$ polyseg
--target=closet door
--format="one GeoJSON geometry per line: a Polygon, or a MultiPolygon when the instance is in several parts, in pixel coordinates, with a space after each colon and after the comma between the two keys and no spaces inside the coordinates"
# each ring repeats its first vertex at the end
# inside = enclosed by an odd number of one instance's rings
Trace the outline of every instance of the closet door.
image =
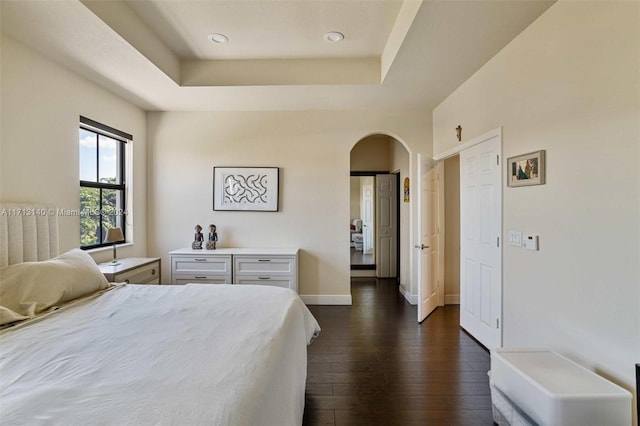
{"type": "Polygon", "coordinates": [[[397,277],[397,228],[398,224],[397,211],[397,176],[394,174],[376,175],[376,276],[382,278],[397,277]]]}
{"type": "Polygon", "coordinates": [[[460,152],[460,235],[461,241],[460,268],[460,325],[486,347],[492,349],[501,346],[501,309],[502,270],[501,264],[502,192],[500,159],[501,151],[501,136],[496,136],[486,141],[460,152]]]}

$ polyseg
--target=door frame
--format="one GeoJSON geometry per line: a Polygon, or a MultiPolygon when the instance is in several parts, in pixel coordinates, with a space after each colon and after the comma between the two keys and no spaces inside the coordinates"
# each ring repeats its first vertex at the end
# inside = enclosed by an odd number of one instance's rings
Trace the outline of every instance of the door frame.
{"type": "Polygon", "coordinates": [[[497,128],[477,137],[459,145],[449,149],[433,157],[433,160],[438,161],[457,155],[462,151],[467,149],[473,146],[494,138],[494,137],[498,136],[502,141],[502,126],[497,128]]]}
{"type": "Polygon", "coordinates": [[[390,173],[396,175],[396,191],[397,195],[396,212],[397,222],[396,231],[397,251],[396,255],[397,269],[397,283],[400,284],[401,280],[401,243],[400,245],[401,237],[401,228],[400,224],[401,212],[401,205],[402,201],[401,197],[402,191],[401,184],[401,171],[402,170],[398,169],[390,173]]]}
{"type": "Polygon", "coordinates": [[[438,306],[445,306],[445,293],[446,289],[445,284],[445,241],[446,237],[445,230],[445,176],[444,161],[442,160],[437,162],[438,174],[438,208],[436,224],[438,228],[438,245],[439,249],[438,254],[438,294],[438,306]]]}
{"type": "MultiPolygon", "coordinates": [[[[352,171],[350,173],[350,177],[365,177],[370,176],[375,178],[378,174],[387,175],[396,175],[396,179],[398,182],[396,186],[397,197],[396,226],[396,234],[397,248],[396,252],[397,272],[397,280],[400,284],[400,276],[401,272],[400,261],[401,240],[400,219],[401,202],[399,189],[398,185],[400,185],[400,170],[396,170],[392,172],[386,171],[352,171]]],[[[370,265],[351,265],[349,270],[376,270],[376,264],[374,260],[374,264],[370,265]]],[[[378,192],[376,190],[375,195],[374,204],[377,205],[378,192]]],[[[378,248],[377,248],[374,239],[374,253],[376,253],[378,248]]]]}
{"type": "MultiPolygon", "coordinates": [[[[389,174],[389,171],[350,171],[350,177],[374,177],[374,188],[375,186],[375,176],[378,174],[389,174]]],[[[376,271],[375,256],[374,257],[374,263],[365,265],[350,265],[350,270],[352,271],[356,270],[365,271],[376,271]]],[[[376,205],[377,192],[374,192],[375,195],[374,200],[374,205],[376,205]]],[[[376,253],[375,238],[373,242],[374,246],[374,253],[376,253]]],[[[374,222],[375,220],[375,214],[374,216],[374,222]]]]}
{"type": "Polygon", "coordinates": [[[502,148],[504,145],[502,134],[502,126],[499,127],[459,145],[449,149],[433,157],[434,160],[439,161],[457,155],[462,151],[497,137],[500,142],[500,151],[499,156],[501,180],[500,188],[501,200],[499,208],[501,212],[501,217],[499,225],[499,237],[500,241],[499,248],[499,271],[500,275],[499,282],[499,311],[497,315],[499,326],[499,346],[501,346],[504,338],[504,315],[504,284],[503,280],[504,274],[504,264],[503,260],[504,256],[504,207],[503,203],[504,197],[504,161],[502,153],[502,148]]]}

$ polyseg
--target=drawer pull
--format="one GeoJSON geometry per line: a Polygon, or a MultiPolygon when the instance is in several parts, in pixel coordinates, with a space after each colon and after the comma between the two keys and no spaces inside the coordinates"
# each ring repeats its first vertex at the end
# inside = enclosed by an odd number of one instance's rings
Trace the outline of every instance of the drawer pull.
{"type": "Polygon", "coordinates": [[[156,269],[152,269],[151,274],[154,275],[156,274],[156,269]]]}
{"type": "Polygon", "coordinates": [[[198,279],[205,279],[208,277],[204,276],[196,276],[193,278],[198,279]]]}
{"type": "Polygon", "coordinates": [[[197,262],[205,262],[208,260],[205,258],[195,258],[194,260],[197,262]]]}
{"type": "Polygon", "coordinates": [[[271,278],[269,277],[258,277],[258,279],[263,280],[268,280],[271,278]]]}
{"type": "Polygon", "coordinates": [[[272,260],[270,259],[258,259],[259,262],[269,262],[272,260]]]}

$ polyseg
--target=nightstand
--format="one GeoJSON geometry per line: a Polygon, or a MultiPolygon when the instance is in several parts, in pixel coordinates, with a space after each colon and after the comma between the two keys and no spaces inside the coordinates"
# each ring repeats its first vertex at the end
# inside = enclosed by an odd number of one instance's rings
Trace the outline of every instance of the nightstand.
{"type": "Polygon", "coordinates": [[[161,284],[161,262],[160,258],[124,258],[117,261],[121,264],[112,266],[108,263],[104,263],[98,264],[101,271],[109,282],[124,282],[134,284],[161,284]]]}

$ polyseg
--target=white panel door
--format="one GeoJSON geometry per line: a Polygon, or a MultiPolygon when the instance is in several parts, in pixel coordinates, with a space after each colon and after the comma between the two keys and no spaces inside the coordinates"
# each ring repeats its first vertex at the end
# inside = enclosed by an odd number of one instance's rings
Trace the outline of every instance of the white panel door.
{"type": "Polygon", "coordinates": [[[381,278],[386,277],[397,277],[397,186],[397,176],[393,174],[376,175],[376,266],[376,276],[381,278]]]}
{"type": "Polygon", "coordinates": [[[373,253],[374,231],[374,203],[373,184],[363,184],[361,187],[361,192],[362,196],[361,203],[362,232],[363,242],[363,254],[369,254],[373,253]]]}
{"type": "Polygon", "coordinates": [[[438,183],[438,172],[430,158],[418,154],[418,173],[420,177],[418,189],[420,208],[420,242],[414,246],[420,251],[419,260],[418,313],[418,322],[422,321],[437,307],[438,301],[438,233],[438,183]]]}
{"type": "Polygon", "coordinates": [[[501,347],[501,317],[502,313],[501,298],[502,281],[501,252],[502,202],[502,187],[500,159],[501,151],[501,137],[498,135],[486,141],[460,152],[460,211],[461,231],[460,276],[461,280],[460,295],[460,323],[463,328],[489,349],[501,347]]]}

